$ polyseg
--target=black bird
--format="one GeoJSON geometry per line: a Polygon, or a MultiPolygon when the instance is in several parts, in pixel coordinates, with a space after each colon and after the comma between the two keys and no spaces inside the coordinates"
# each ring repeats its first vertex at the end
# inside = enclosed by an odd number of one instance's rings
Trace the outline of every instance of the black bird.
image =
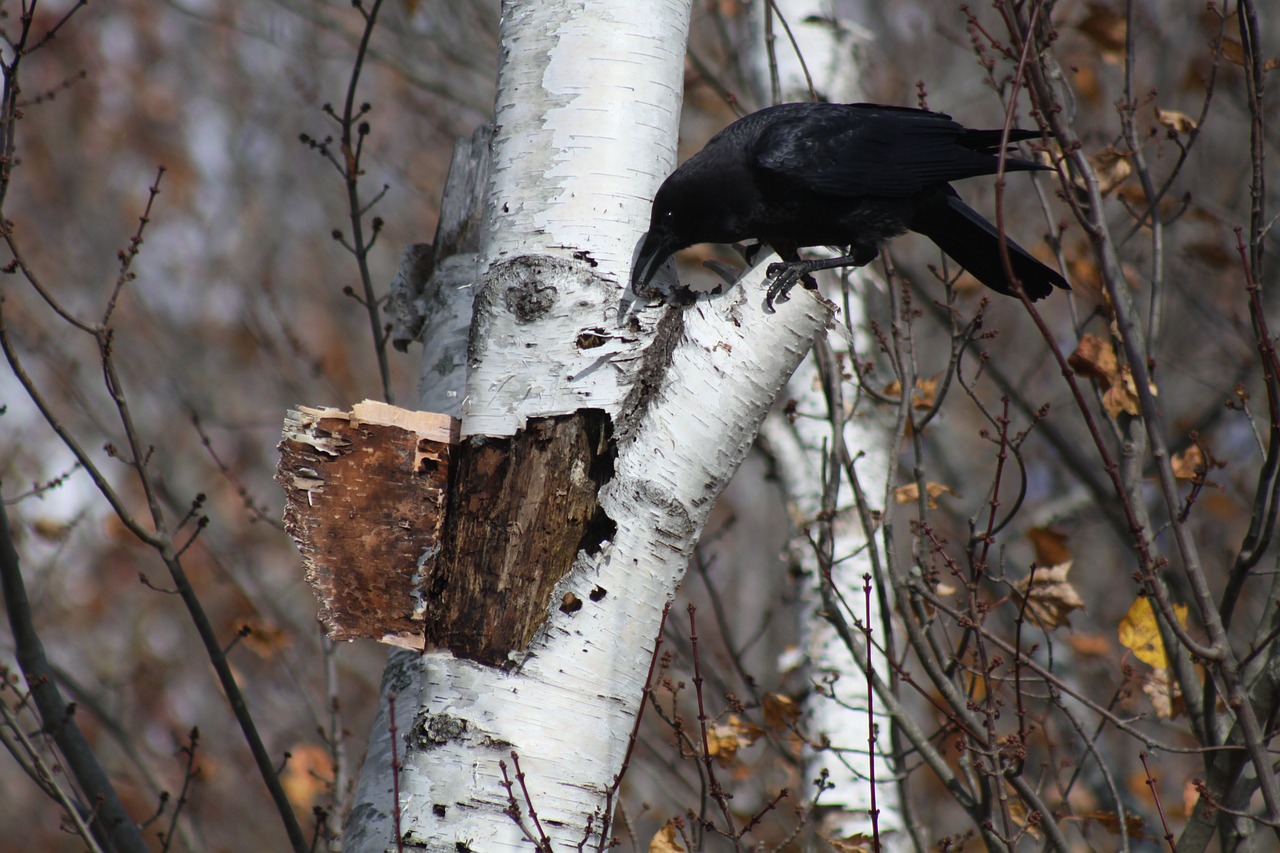
{"type": "MultiPolygon", "coordinates": [[[[995,227],[963,202],[948,182],[998,172],[1002,131],[967,129],[944,114],[912,108],[866,104],[788,103],[760,110],[727,126],[665,180],[654,197],[650,227],[641,244],[632,272],[633,291],[647,286],[663,262],[678,250],[700,242],[731,243],[752,239],[769,244],[786,263],[770,265],[766,307],[769,311],[800,279],[819,269],[865,265],[876,258],[881,244],[909,230],[923,234],[990,289],[1013,296],[1013,286],[1003,270],[995,227]],[[801,262],[799,247],[828,246],[850,247],[847,256],[801,262]]],[[[1013,270],[1031,300],[1045,298],[1055,287],[1070,289],[1064,278],[1008,239],[1013,270]]],[[[1005,171],[1041,170],[1048,167],[1005,156],[1005,171]]],[[[1008,143],[1034,138],[1035,132],[1013,129],[1008,143]]]]}

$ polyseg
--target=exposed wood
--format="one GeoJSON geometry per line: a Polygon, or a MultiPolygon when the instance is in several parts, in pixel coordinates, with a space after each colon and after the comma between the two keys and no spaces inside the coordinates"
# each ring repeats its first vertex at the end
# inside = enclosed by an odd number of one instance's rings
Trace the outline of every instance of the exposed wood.
{"type": "Polygon", "coordinates": [[[461,448],[449,501],[447,525],[439,559],[431,567],[424,592],[426,600],[425,634],[433,646],[445,646],[458,656],[494,665],[508,664],[511,654],[525,650],[548,615],[554,588],[569,571],[580,549],[590,553],[615,531],[615,525],[599,511],[597,491],[613,474],[613,452],[608,417],[598,410],[584,410],[574,415],[530,420],[526,428],[510,439],[473,439],[461,448]]]}
{"type": "Polygon", "coordinates": [[[530,421],[527,429],[511,439],[458,441],[457,419],[366,401],[349,411],[300,407],[287,416],[276,480],[287,490],[285,524],[302,553],[306,576],[322,603],[320,617],[332,639],[370,638],[409,648],[447,648],[457,656],[502,666],[527,647],[547,617],[555,585],[568,573],[579,550],[591,551],[616,528],[599,510],[597,492],[612,474],[613,449],[608,418],[598,410],[530,421]]]}
{"type": "Polygon", "coordinates": [[[436,553],[444,520],[444,504],[452,457],[458,437],[458,421],[450,416],[404,410],[367,400],[349,412],[336,409],[300,407],[286,415],[276,479],[286,491],[285,525],[302,554],[306,576],[323,604],[320,617],[332,639],[373,638],[399,645],[422,648],[421,570],[436,553]]]}

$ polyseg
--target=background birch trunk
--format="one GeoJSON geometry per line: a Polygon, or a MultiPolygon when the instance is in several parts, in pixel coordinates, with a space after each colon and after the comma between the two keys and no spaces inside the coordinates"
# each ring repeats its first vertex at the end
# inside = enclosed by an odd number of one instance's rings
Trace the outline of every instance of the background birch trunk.
{"type": "MultiPolygon", "coordinates": [[[[809,742],[830,747],[806,752],[805,779],[823,778],[831,788],[822,795],[820,830],[830,837],[878,837],[887,849],[908,849],[899,776],[890,718],[875,708],[866,667],[872,665],[885,685],[894,679],[880,651],[894,638],[880,589],[888,587],[881,564],[878,519],[889,499],[898,431],[893,413],[841,377],[842,367],[872,351],[863,297],[885,292],[885,283],[872,266],[849,272],[843,288],[829,272],[823,279],[843,309],[843,334],[828,335],[787,384],[786,397],[804,417],[789,417],[775,410],[762,432],[775,456],[783,492],[803,521],[789,544],[788,553],[811,583],[804,587],[799,617],[809,679],[816,689],[808,695],[805,712],[809,742]],[[864,577],[871,579],[877,590],[864,594],[864,577]],[[846,400],[843,389],[851,389],[855,397],[846,400]],[[859,478],[856,492],[850,477],[859,478]]],[[[849,20],[833,19],[825,5],[804,0],[787,0],[759,9],[763,49],[755,59],[756,74],[782,102],[820,99],[838,102],[866,101],[859,59],[867,34],[849,20]]]]}

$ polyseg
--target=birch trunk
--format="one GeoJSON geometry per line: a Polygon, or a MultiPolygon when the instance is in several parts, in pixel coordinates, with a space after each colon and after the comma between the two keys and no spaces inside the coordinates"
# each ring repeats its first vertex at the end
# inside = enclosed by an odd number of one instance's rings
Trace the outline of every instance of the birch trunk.
{"type": "MultiPolygon", "coordinates": [[[[829,303],[803,293],[772,315],[762,313],[758,275],[730,293],[683,309],[630,303],[625,290],[633,248],[645,226],[652,192],[673,163],[689,3],[616,1],[593,4],[590,16],[571,3],[505,4],[492,166],[480,252],[482,273],[471,330],[463,430],[479,443],[514,434],[534,419],[602,412],[613,431],[613,472],[598,501],[610,535],[583,548],[557,583],[533,640],[495,666],[437,649],[414,659],[398,655],[384,688],[398,692],[399,816],[390,821],[406,848],[427,850],[605,849],[614,797],[662,615],[717,496],[739,465],[771,403],[831,315],[829,303]],[[411,698],[417,700],[411,718],[401,712],[411,698]]],[[[366,766],[356,813],[369,826],[387,827],[388,763],[366,766]]],[[[395,849],[391,834],[350,832],[347,845],[354,850],[395,849]]],[[[546,483],[540,493],[552,501],[559,484],[546,483]]]]}
{"type": "MultiPolygon", "coordinates": [[[[820,518],[827,489],[835,487],[834,504],[841,511],[819,542],[827,557],[820,559],[809,536],[799,532],[789,547],[791,557],[813,581],[802,601],[801,624],[811,681],[816,685],[805,710],[811,743],[830,743],[831,749],[807,752],[806,779],[826,778],[831,787],[823,796],[823,832],[831,837],[870,836],[873,830],[872,807],[878,809],[878,828],[885,850],[906,849],[895,766],[883,756],[891,742],[890,720],[875,707],[863,667],[872,665],[886,684],[892,680],[883,656],[859,647],[857,656],[831,622],[840,600],[857,610],[844,616],[846,623],[856,619],[872,626],[872,642],[882,645],[892,629],[874,589],[869,597],[863,594],[864,576],[883,586],[888,578],[876,577],[874,529],[867,529],[860,518],[851,484],[841,472],[840,442],[857,458],[853,465],[873,516],[886,507],[895,433],[893,417],[855,400],[829,399],[812,356],[793,377],[785,394],[806,417],[790,418],[775,414],[763,431],[779,461],[780,480],[788,499],[808,521],[820,518]]],[[[812,100],[811,85],[819,96],[839,103],[866,100],[860,84],[859,50],[866,35],[852,23],[831,17],[827,4],[804,0],[783,0],[774,8],[791,25],[788,33],[776,18],[771,26],[781,100],[812,100]]],[[[846,335],[829,337],[832,352],[847,354],[850,342],[864,354],[873,350],[865,335],[866,319],[861,295],[885,287],[871,267],[851,275],[852,295],[844,301],[846,335]]],[[[769,73],[763,63],[758,63],[760,75],[769,73]]],[[[855,627],[854,639],[864,640],[855,627]]]]}

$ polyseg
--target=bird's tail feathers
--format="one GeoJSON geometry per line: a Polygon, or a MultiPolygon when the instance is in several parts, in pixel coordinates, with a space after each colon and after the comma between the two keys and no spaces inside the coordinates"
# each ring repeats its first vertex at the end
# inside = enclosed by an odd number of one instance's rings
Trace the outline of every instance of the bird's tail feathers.
{"type": "MultiPolygon", "coordinates": [[[[1006,295],[1013,295],[1012,285],[1004,270],[999,248],[999,236],[995,227],[952,192],[940,196],[919,209],[910,226],[912,230],[929,237],[942,251],[989,288],[1006,295]]],[[[1006,238],[1013,271],[1031,300],[1038,300],[1048,296],[1054,288],[1071,289],[1062,276],[1036,259],[1014,241],[1006,238]]]]}

